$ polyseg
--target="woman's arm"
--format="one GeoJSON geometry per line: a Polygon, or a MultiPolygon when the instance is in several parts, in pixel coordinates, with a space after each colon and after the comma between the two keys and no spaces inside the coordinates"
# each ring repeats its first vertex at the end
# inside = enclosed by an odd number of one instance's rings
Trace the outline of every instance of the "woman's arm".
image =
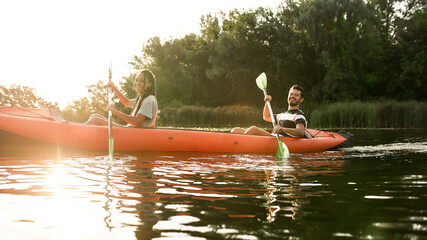
{"type": "Polygon", "coordinates": [[[108,107],[107,105],[107,110],[111,110],[113,114],[117,115],[119,117],[126,122],[136,127],[140,125],[147,117],[141,114],[136,114],[136,116],[134,116],[128,115],[119,111],[115,109],[113,105],[109,105],[108,107]]]}
{"type": "Polygon", "coordinates": [[[114,84],[113,82],[109,82],[106,87],[111,87],[111,88],[119,99],[122,104],[127,107],[132,107],[132,105],[129,99],[124,96],[118,89],[114,84]]]}

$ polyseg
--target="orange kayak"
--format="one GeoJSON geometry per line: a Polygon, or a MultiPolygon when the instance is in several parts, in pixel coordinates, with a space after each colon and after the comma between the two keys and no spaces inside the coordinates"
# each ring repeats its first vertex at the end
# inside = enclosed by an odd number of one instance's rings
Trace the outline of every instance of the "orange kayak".
{"type": "MultiPolygon", "coordinates": [[[[114,151],[180,151],[203,152],[246,153],[277,153],[277,139],[272,136],[259,136],[210,131],[161,128],[141,128],[113,127],[114,151]]],[[[49,109],[40,109],[9,107],[0,107],[0,130],[40,141],[66,146],[89,149],[108,150],[108,127],[88,125],[77,123],[71,123],[64,120],[49,109]]],[[[336,147],[346,141],[345,137],[337,133],[306,129],[307,138],[298,138],[282,137],[281,139],[288,147],[291,153],[322,151],[336,147]]]]}

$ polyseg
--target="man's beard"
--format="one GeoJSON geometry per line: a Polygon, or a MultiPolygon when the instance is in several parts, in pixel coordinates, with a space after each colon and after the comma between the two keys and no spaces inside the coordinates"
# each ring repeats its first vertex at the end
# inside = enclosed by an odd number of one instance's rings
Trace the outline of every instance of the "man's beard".
{"type": "Polygon", "coordinates": [[[298,106],[300,104],[301,98],[300,100],[296,100],[294,99],[293,103],[292,100],[289,100],[289,105],[293,107],[298,106]]]}

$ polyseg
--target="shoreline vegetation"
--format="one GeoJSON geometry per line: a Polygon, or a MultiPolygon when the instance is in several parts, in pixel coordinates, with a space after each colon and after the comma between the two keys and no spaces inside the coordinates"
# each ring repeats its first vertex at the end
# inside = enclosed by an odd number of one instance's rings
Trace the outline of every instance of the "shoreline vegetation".
{"type": "MultiPolygon", "coordinates": [[[[307,101],[301,108],[305,114],[308,121],[308,127],[317,129],[374,128],[389,128],[393,129],[400,128],[427,128],[427,102],[413,100],[401,101],[391,100],[363,101],[358,100],[352,101],[320,104],[307,101]]],[[[157,127],[165,127],[203,129],[222,129],[237,127],[248,127],[253,125],[267,129],[271,129],[271,123],[262,120],[262,106],[238,105],[231,105],[214,107],[190,105],[160,107],[157,123],[157,127]]],[[[101,98],[105,90],[102,86],[102,82],[98,82],[96,86],[91,86],[90,92],[93,96],[76,100],[64,109],[60,109],[57,103],[47,102],[37,95],[34,89],[26,87],[16,86],[8,89],[0,84],[0,106],[9,106],[33,108],[48,108],[56,110],[66,120],[72,122],[85,122],[91,114],[97,113],[106,116],[106,99],[101,98]]],[[[274,113],[286,112],[286,108],[281,108],[273,105],[274,113]]],[[[125,113],[130,111],[116,101],[116,107],[125,113]]],[[[114,116],[114,121],[124,124],[122,120],[114,116]]]]}
{"type": "MultiPolygon", "coordinates": [[[[302,108],[306,115],[309,128],[417,128],[427,128],[427,102],[407,101],[400,102],[393,100],[386,100],[378,102],[364,102],[360,101],[346,102],[339,102],[330,104],[326,104],[319,107],[310,106],[306,109],[302,108]]],[[[167,107],[161,110],[158,121],[158,127],[170,126],[218,128],[247,127],[253,125],[265,128],[271,128],[271,123],[264,121],[261,114],[262,110],[254,107],[248,106],[233,105],[233,106],[210,107],[200,106],[167,107]]],[[[286,109],[282,109],[277,113],[286,109]]]]}

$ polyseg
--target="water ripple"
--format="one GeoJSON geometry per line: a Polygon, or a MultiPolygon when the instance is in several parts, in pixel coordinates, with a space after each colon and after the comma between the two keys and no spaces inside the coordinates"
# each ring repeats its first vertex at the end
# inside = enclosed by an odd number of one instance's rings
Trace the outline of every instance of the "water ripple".
{"type": "Polygon", "coordinates": [[[114,239],[199,239],[329,239],[333,238],[364,239],[421,239],[427,235],[427,214],[426,201],[427,177],[425,170],[426,140],[408,138],[403,143],[369,144],[348,149],[316,153],[292,154],[288,159],[278,160],[274,155],[256,154],[168,153],[118,153],[112,160],[96,152],[61,151],[57,149],[41,150],[35,154],[36,148],[20,148],[16,154],[8,150],[5,155],[0,156],[0,230],[4,239],[114,239]]]}

